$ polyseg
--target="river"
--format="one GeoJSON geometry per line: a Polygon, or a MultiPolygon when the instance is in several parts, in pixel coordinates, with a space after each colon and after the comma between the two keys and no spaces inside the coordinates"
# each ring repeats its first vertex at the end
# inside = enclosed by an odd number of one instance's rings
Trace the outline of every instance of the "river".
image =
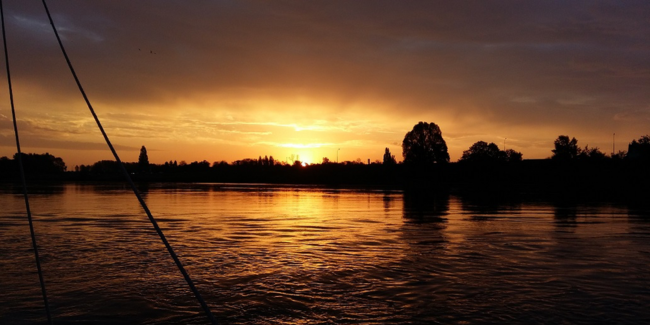
{"type": "MultiPolygon", "coordinates": [[[[268,185],[214,184],[150,184],[142,189],[144,198],[218,321],[222,324],[650,324],[650,211],[621,204],[502,200],[395,191],[268,185]]],[[[44,275],[55,324],[202,324],[208,321],[132,193],[124,186],[112,184],[68,184],[33,187],[30,199],[44,275]]],[[[46,322],[21,191],[8,185],[0,185],[0,324],[30,324],[46,322]]]]}

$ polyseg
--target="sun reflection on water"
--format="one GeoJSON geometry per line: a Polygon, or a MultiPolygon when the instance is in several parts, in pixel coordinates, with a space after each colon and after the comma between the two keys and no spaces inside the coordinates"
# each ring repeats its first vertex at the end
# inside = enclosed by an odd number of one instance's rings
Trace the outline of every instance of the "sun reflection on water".
{"type": "MultiPolygon", "coordinates": [[[[311,187],[221,184],[150,184],[142,189],[144,198],[216,316],[226,323],[274,324],[279,323],[458,323],[467,322],[496,323],[506,319],[526,319],[536,323],[563,319],[598,320],[623,309],[637,320],[649,315],[642,302],[650,298],[644,274],[648,260],[650,228],[644,213],[636,211],[630,218],[621,207],[563,206],[551,203],[481,202],[482,198],[461,197],[431,193],[403,193],[399,191],[330,189],[311,187]]],[[[121,185],[68,185],[33,196],[33,208],[49,293],[56,305],[55,319],[64,322],[116,323],[127,319],[135,323],[204,323],[201,311],[132,195],[121,185]]],[[[39,322],[39,314],[33,312],[39,291],[33,268],[27,231],[20,212],[23,207],[20,194],[0,193],[0,203],[5,209],[0,216],[0,241],[3,257],[0,261],[0,319],[11,322],[39,322]]]]}

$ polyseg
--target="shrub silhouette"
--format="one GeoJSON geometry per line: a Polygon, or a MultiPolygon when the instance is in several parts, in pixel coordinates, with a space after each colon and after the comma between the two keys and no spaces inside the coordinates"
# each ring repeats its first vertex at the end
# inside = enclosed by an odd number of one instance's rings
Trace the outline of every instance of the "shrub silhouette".
{"type": "MultiPolygon", "coordinates": [[[[492,143],[487,143],[483,141],[478,141],[471,146],[468,150],[464,151],[460,161],[471,162],[494,162],[498,161],[503,160],[501,156],[501,152],[496,144],[492,143]]],[[[505,152],[503,156],[505,158],[505,152]]]]}
{"type": "Polygon", "coordinates": [[[468,150],[464,151],[462,156],[458,162],[486,163],[493,162],[507,162],[522,161],[522,154],[512,149],[509,149],[505,151],[500,150],[496,144],[492,143],[487,143],[483,141],[478,141],[471,146],[468,150]]]}

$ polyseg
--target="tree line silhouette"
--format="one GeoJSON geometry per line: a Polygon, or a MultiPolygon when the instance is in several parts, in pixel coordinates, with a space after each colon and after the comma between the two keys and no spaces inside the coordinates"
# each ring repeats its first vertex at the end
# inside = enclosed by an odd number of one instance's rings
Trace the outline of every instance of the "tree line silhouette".
{"type": "MultiPolygon", "coordinates": [[[[321,163],[305,165],[297,158],[291,163],[275,159],[271,156],[241,159],[230,163],[223,161],[210,163],[206,160],[190,162],[169,161],[162,164],[149,163],[146,147],[142,146],[137,162],[124,164],[136,181],[175,181],[297,183],[339,185],[356,185],[413,188],[432,188],[445,190],[507,192],[555,192],[562,193],[574,191],[602,192],[603,196],[631,192],[648,193],[650,152],[650,136],[646,135],[631,141],[627,151],[620,151],[611,155],[606,154],[596,147],[579,147],[578,140],[562,134],[555,140],[550,159],[523,160],[523,154],[512,149],[502,151],[496,144],[479,141],[470,146],[456,163],[451,163],[447,146],[439,126],[434,123],[419,122],[405,136],[402,143],[403,161],[398,163],[388,147],[384,150],[383,161],[365,162],[360,159],[338,163],[324,157],[321,163]]],[[[70,172],[61,158],[46,154],[23,154],[23,162],[29,179],[54,179],[84,181],[121,180],[117,163],[113,161],[99,161],[91,165],[78,165],[70,172]]],[[[13,159],[0,157],[0,180],[17,180],[16,155],[13,159]]]]}

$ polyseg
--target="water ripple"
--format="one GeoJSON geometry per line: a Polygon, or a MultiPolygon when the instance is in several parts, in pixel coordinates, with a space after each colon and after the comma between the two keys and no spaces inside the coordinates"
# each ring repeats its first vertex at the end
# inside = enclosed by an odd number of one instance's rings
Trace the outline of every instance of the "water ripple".
{"type": "MultiPolygon", "coordinates": [[[[646,211],[616,206],[556,206],[552,203],[526,202],[484,208],[455,197],[407,198],[400,192],[340,190],[262,185],[152,185],[144,195],[161,226],[221,324],[335,324],[348,323],[379,324],[558,324],[650,324],[650,284],[647,274],[650,257],[650,226],[646,211]]],[[[131,324],[204,324],[204,315],[154,231],[128,192],[121,187],[68,184],[52,194],[38,194],[32,203],[44,271],[56,323],[131,324]]],[[[0,253],[0,324],[42,323],[42,304],[21,197],[2,191],[0,203],[0,253]]]]}

